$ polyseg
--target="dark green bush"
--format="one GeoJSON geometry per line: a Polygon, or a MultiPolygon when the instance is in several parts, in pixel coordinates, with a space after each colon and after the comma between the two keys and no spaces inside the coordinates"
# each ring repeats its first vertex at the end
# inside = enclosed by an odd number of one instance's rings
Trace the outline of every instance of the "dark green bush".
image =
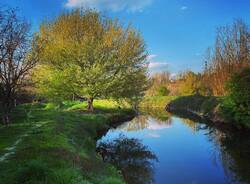
{"type": "Polygon", "coordinates": [[[48,176],[49,172],[49,169],[45,163],[40,160],[31,160],[23,166],[19,168],[17,172],[17,176],[16,180],[18,184],[20,183],[25,184],[32,184],[36,183],[37,184],[42,183],[46,183],[47,181],[48,176]]]}
{"type": "Polygon", "coordinates": [[[82,175],[80,171],[78,169],[74,168],[61,168],[63,169],[59,169],[53,172],[49,182],[47,183],[50,184],[92,184],[86,180],[84,180],[82,175]]]}
{"type": "Polygon", "coordinates": [[[215,97],[207,97],[207,99],[203,101],[203,103],[201,105],[201,109],[202,113],[207,114],[209,114],[213,112],[216,107],[219,103],[218,99],[215,97]]]}
{"type": "Polygon", "coordinates": [[[227,84],[226,87],[228,91],[228,95],[225,98],[222,105],[222,110],[224,117],[231,121],[242,123],[250,127],[250,68],[246,68],[239,73],[233,75],[227,84]]]}

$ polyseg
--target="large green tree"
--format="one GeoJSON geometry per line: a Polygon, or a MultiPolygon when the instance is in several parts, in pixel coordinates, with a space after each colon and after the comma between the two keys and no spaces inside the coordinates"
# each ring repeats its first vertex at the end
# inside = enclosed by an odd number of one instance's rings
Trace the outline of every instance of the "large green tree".
{"type": "Polygon", "coordinates": [[[64,13],[56,18],[55,20],[43,23],[38,34],[41,42],[45,42],[41,56],[40,65],[35,73],[37,85],[41,92],[47,94],[51,97],[56,97],[67,98],[73,95],[88,98],[88,109],[93,111],[93,100],[96,98],[116,98],[137,99],[142,96],[147,86],[147,53],[145,48],[145,44],[139,32],[135,30],[130,26],[126,27],[121,26],[117,20],[113,20],[103,16],[99,13],[91,10],[76,10],[69,13],[64,13]],[[47,68],[41,72],[41,68],[47,68]]]}

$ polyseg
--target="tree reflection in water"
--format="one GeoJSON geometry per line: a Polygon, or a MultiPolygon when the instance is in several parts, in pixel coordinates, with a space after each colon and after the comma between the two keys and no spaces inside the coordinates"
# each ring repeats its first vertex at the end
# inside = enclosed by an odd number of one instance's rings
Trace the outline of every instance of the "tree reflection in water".
{"type": "Polygon", "coordinates": [[[188,117],[190,119],[182,118],[182,122],[186,124],[189,127],[195,132],[197,132],[201,130],[205,130],[208,137],[210,141],[214,143],[214,147],[211,151],[211,159],[216,166],[219,162],[222,164],[228,183],[246,183],[246,184],[250,183],[250,136],[249,132],[243,132],[235,130],[228,130],[226,131],[217,129],[211,125],[201,124],[195,119],[188,117]]]}
{"type": "Polygon", "coordinates": [[[154,183],[154,167],[153,163],[158,160],[155,154],[149,150],[147,146],[143,145],[140,140],[133,138],[127,138],[121,134],[117,139],[111,141],[99,142],[97,148],[97,150],[102,157],[104,161],[112,164],[116,166],[122,173],[126,182],[129,184],[150,184],[154,183]]]}
{"type": "Polygon", "coordinates": [[[219,153],[220,159],[222,164],[229,183],[235,183],[239,182],[246,183],[250,183],[250,135],[238,132],[230,132],[225,133],[215,129],[211,128],[210,129],[210,135],[211,141],[213,141],[217,147],[215,150],[219,150],[220,155],[219,153]]]}
{"type": "Polygon", "coordinates": [[[170,114],[165,111],[164,109],[152,108],[140,108],[140,115],[134,118],[132,121],[125,123],[118,127],[120,129],[127,131],[136,131],[146,129],[150,129],[157,130],[171,127],[172,124],[172,120],[170,114]]]}
{"type": "MultiPolygon", "coordinates": [[[[181,123],[189,127],[198,139],[201,136],[206,138],[206,142],[208,141],[212,142],[207,151],[209,151],[207,156],[210,156],[210,162],[220,169],[223,169],[223,174],[225,177],[225,183],[244,184],[250,184],[250,136],[249,131],[244,133],[243,131],[230,130],[214,127],[212,122],[205,123],[206,121],[196,116],[191,116],[183,113],[176,118],[172,118],[171,115],[160,109],[143,109],[140,116],[129,122],[125,123],[117,128],[117,132],[131,133],[135,135],[137,131],[151,132],[160,130],[163,135],[164,129],[172,127],[176,129],[176,122],[181,123]]],[[[153,153],[137,139],[129,139],[121,135],[118,139],[99,143],[98,151],[102,156],[104,161],[111,163],[117,166],[117,168],[121,170],[127,183],[132,184],[149,184],[154,183],[154,169],[153,164],[157,159],[154,153],[153,153]]],[[[163,142],[160,149],[167,150],[163,142]]],[[[164,136],[160,136],[157,140],[164,139],[164,136]]],[[[184,147],[184,152],[181,154],[185,154],[185,144],[184,147]]],[[[161,154],[159,154],[159,159],[161,159],[161,154]]],[[[165,177],[165,175],[161,175],[160,177],[165,177]]],[[[167,131],[171,133],[171,129],[167,131]]],[[[193,169],[191,165],[189,169],[193,169]]],[[[168,167],[164,167],[166,170],[168,167]]]]}

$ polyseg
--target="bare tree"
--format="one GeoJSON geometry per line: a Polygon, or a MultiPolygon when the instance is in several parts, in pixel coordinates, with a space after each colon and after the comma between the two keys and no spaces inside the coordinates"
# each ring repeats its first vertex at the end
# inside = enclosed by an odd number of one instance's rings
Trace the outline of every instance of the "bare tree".
{"type": "Polygon", "coordinates": [[[32,41],[30,33],[30,26],[26,21],[19,18],[18,17],[15,9],[2,9],[0,12],[0,94],[0,98],[2,109],[2,116],[4,124],[10,124],[10,113],[13,108],[15,101],[16,96],[30,70],[35,66],[36,60],[36,55],[34,51],[36,50],[35,45],[32,45],[32,41]]]}
{"type": "Polygon", "coordinates": [[[242,70],[242,68],[250,66],[250,31],[248,26],[241,20],[237,20],[231,25],[218,28],[216,41],[215,46],[211,52],[211,56],[209,60],[210,64],[206,69],[205,73],[206,80],[209,84],[212,90],[214,95],[223,95],[226,93],[225,88],[225,82],[228,81],[232,74],[236,72],[236,73],[242,70]]]}

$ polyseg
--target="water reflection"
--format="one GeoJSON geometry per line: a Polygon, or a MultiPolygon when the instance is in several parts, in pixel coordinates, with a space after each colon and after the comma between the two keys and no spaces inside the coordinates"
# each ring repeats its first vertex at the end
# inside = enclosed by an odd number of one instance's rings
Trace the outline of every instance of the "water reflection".
{"type": "Polygon", "coordinates": [[[157,161],[157,158],[155,154],[149,150],[147,146],[143,145],[140,140],[133,138],[127,138],[121,135],[117,139],[110,141],[103,141],[98,143],[97,150],[102,157],[105,162],[108,162],[116,166],[122,173],[126,182],[130,184],[150,184],[154,183],[154,176],[153,178],[154,170],[153,161],[157,161]]]}
{"type": "Polygon", "coordinates": [[[172,123],[170,114],[166,113],[166,111],[153,108],[142,109],[141,107],[140,112],[140,116],[135,117],[133,120],[125,123],[120,126],[119,125],[119,129],[126,131],[137,131],[145,129],[154,130],[158,130],[168,128],[170,128],[172,123]]]}
{"type": "Polygon", "coordinates": [[[119,125],[119,129],[126,131],[137,131],[145,129],[154,130],[158,130],[167,128],[171,127],[171,123],[172,125],[171,119],[169,119],[165,121],[161,121],[150,116],[142,115],[141,115],[131,120],[133,121],[127,122],[125,123],[120,126],[119,125]]]}
{"type": "Polygon", "coordinates": [[[142,108],[142,107],[138,110],[140,110],[140,114],[142,115],[146,115],[152,117],[158,121],[160,122],[169,121],[167,120],[171,119],[171,114],[165,111],[165,109],[157,108],[151,108],[147,107],[146,109],[146,107],[142,108]]]}
{"type": "Polygon", "coordinates": [[[245,133],[220,130],[208,124],[204,121],[193,116],[182,114],[181,118],[172,116],[162,110],[152,109],[143,109],[141,115],[129,122],[125,123],[116,129],[110,130],[102,140],[109,138],[113,141],[104,142],[98,146],[102,152],[104,160],[115,164],[121,170],[128,184],[134,184],[155,183],[160,184],[173,183],[184,184],[193,183],[210,184],[212,183],[225,184],[231,183],[236,184],[250,184],[250,136],[249,132],[245,133]],[[159,161],[154,168],[151,161],[156,160],[156,154],[159,161]],[[120,132],[130,138],[119,137],[120,132]]]}
{"type": "Polygon", "coordinates": [[[207,136],[209,141],[212,142],[214,146],[210,153],[211,155],[211,160],[215,166],[221,163],[223,167],[224,173],[226,177],[226,182],[231,183],[247,184],[250,183],[250,136],[249,131],[247,132],[230,131],[228,130],[225,131],[219,130],[211,125],[197,123],[193,117],[188,117],[191,119],[183,118],[179,118],[195,132],[199,132],[201,130],[205,130],[207,136]]]}
{"type": "Polygon", "coordinates": [[[239,132],[233,132],[229,133],[229,132],[225,133],[210,127],[210,134],[209,132],[210,141],[212,141],[215,143],[216,147],[215,151],[219,152],[220,160],[223,166],[224,171],[227,178],[228,182],[235,183],[250,183],[250,135],[248,134],[243,134],[239,132]]]}

